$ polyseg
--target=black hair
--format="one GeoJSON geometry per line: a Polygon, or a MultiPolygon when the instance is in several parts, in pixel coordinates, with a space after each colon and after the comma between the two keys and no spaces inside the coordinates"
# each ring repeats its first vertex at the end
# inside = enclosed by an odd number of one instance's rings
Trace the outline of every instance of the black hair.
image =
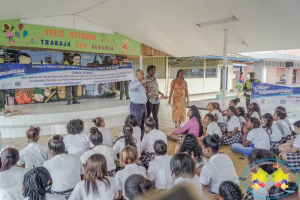
{"type": "Polygon", "coordinates": [[[295,122],[294,123],[293,125],[299,128],[300,126],[300,120],[299,120],[295,122]]]}
{"type": "Polygon", "coordinates": [[[135,115],[128,115],[125,121],[125,124],[130,124],[134,127],[137,126],[137,117],[136,119],[135,115]]]}
{"type": "Polygon", "coordinates": [[[193,119],[191,118],[196,117],[197,121],[199,125],[199,133],[198,137],[201,137],[203,133],[202,122],[201,116],[199,111],[197,107],[194,105],[193,104],[190,108],[193,114],[191,115],[190,119],[193,119]]]}
{"type": "Polygon", "coordinates": [[[205,148],[209,148],[207,147],[211,148],[214,153],[217,153],[220,147],[219,145],[221,140],[219,136],[216,134],[212,134],[214,135],[210,135],[204,138],[203,140],[203,144],[205,148]]]}
{"type": "Polygon", "coordinates": [[[261,124],[259,120],[260,119],[258,119],[254,117],[250,117],[249,119],[252,124],[253,124],[253,128],[259,128],[261,124]]]}
{"type": "Polygon", "coordinates": [[[289,181],[290,182],[286,183],[288,186],[287,188],[283,190],[281,187],[276,187],[274,184],[269,190],[269,197],[270,199],[287,200],[298,200],[299,198],[298,190],[298,186],[295,182],[289,181]],[[279,196],[277,195],[280,194],[280,196],[285,196],[280,198],[275,198],[279,196]],[[294,195],[294,197],[290,197],[293,195],[294,195]]]}
{"type": "Polygon", "coordinates": [[[246,116],[247,118],[252,117],[250,116],[254,113],[252,112],[257,112],[260,116],[261,113],[260,108],[258,104],[254,102],[250,103],[253,104],[253,109],[248,111],[246,116]]]}
{"type": "Polygon", "coordinates": [[[230,106],[228,109],[232,111],[230,112],[233,112],[236,117],[237,115],[237,111],[235,107],[234,106],[230,106]]]}
{"type": "Polygon", "coordinates": [[[91,127],[90,129],[90,133],[89,137],[92,143],[97,146],[98,145],[100,145],[103,141],[103,136],[102,134],[97,127],[91,127]]]}
{"type": "Polygon", "coordinates": [[[81,55],[77,53],[76,54],[75,52],[74,57],[77,56],[79,56],[81,59],[81,55]]]}
{"type": "MultiPolygon", "coordinates": [[[[32,63],[32,60],[29,54],[25,53],[20,53],[16,55],[16,61],[18,64],[20,60],[19,59],[20,56],[24,56],[30,58],[32,63]]],[[[31,64],[31,63],[30,62],[30,64],[31,64]]]]}
{"type": "Polygon", "coordinates": [[[70,120],[66,127],[68,134],[74,134],[72,135],[79,134],[84,130],[84,122],[80,119],[72,119],[74,120],[70,120]]]}
{"type": "Polygon", "coordinates": [[[221,183],[219,189],[219,193],[220,197],[224,199],[225,200],[242,200],[243,196],[243,195],[242,191],[238,185],[231,181],[225,181],[221,183]]]}
{"type": "Polygon", "coordinates": [[[267,123],[262,127],[265,129],[269,136],[270,134],[271,136],[272,132],[273,118],[272,114],[268,113],[267,113],[262,116],[262,117],[267,120],[267,123]]]}
{"type": "Polygon", "coordinates": [[[52,137],[53,138],[49,140],[48,145],[49,149],[54,151],[56,155],[57,155],[65,153],[65,145],[63,141],[63,137],[59,135],[55,135],[52,137]]]}
{"type": "Polygon", "coordinates": [[[186,178],[193,178],[195,175],[195,165],[194,161],[192,157],[186,153],[178,153],[173,156],[170,163],[170,166],[172,174],[175,178],[181,177],[186,178]]]}
{"type": "Polygon", "coordinates": [[[276,114],[280,119],[284,120],[287,116],[288,115],[284,112],[280,110],[275,110],[276,114]]]}
{"type": "Polygon", "coordinates": [[[203,160],[203,155],[201,146],[199,144],[196,136],[192,134],[186,134],[183,141],[179,152],[183,153],[187,151],[190,156],[193,151],[194,156],[197,160],[197,162],[202,162],[203,160]]]}
{"type": "Polygon", "coordinates": [[[246,120],[246,116],[245,109],[242,107],[238,107],[235,109],[239,110],[240,114],[237,116],[240,117],[240,116],[244,117],[245,121],[246,120]]]}
{"type": "Polygon", "coordinates": [[[16,149],[12,147],[9,147],[4,150],[3,151],[1,154],[1,158],[4,162],[2,166],[1,167],[0,172],[8,170],[13,166],[16,165],[19,159],[19,151],[16,149]]]}
{"type": "Polygon", "coordinates": [[[165,155],[167,152],[167,144],[162,140],[157,140],[154,144],[154,150],[156,155],[165,155]]]}
{"type": "Polygon", "coordinates": [[[34,139],[38,136],[41,129],[39,128],[41,127],[37,127],[31,126],[30,127],[26,132],[27,138],[30,139],[34,139]]]}
{"type": "Polygon", "coordinates": [[[126,179],[124,187],[126,195],[127,195],[130,200],[134,200],[138,198],[148,196],[152,188],[153,190],[153,185],[151,181],[147,179],[146,179],[142,176],[137,174],[133,174],[126,179]]]}
{"type": "Polygon", "coordinates": [[[149,65],[147,68],[147,72],[148,72],[154,68],[156,69],[157,68],[153,65],[149,65]]]}
{"type": "Polygon", "coordinates": [[[51,193],[51,189],[53,182],[49,172],[45,167],[35,167],[31,169],[24,175],[23,186],[23,191],[22,193],[24,197],[29,197],[29,200],[46,200],[45,194],[50,193],[51,193]]]}
{"type": "MultiPolygon", "coordinates": [[[[273,152],[269,151],[271,150],[259,149],[255,149],[249,154],[248,158],[249,164],[251,164],[258,161],[268,159],[276,159],[276,157],[273,152]]],[[[273,167],[273,164],[264,164],[259,166],[261,168],[270,175],[277,170],[273,167]]]]}
{"type": "Polygon", "coordinates": [[[282,106],[277,106],[275,110],[280,110],[286,113],[286,108],[282,106]]]}
{"type": "Polygon", "coordinates": [[[219,112],[223,112],[222,111],[220,107],[220,104],[217,102],[211,102],[214,104],[214,108],[218,110],[219,112]]]}
{"type": "Polygon", "coordinates": [[[180,72],[184,71],[185,70],[182,69],[178,70],[176,77],[177,79],[178,77],[180,72]]]}
{"type": "Polygon", "coordinates": [[[151,117],[147,118],[145,121],[145,125],[152,129],[155,129],[156,128],[156,124],[155,120],[151,117]]]}
{"type": "Polygon", "coordinates": [[[231,102],[232,102],[236,105],[235,106],[240,102],[240,99],[238,98],[234,98],[236,99],[232,99],[231,102]]]}
{"type": "Polygon", "coordinates": [[[207,117],[208,117],[211,122],[214,122],[214,116],[211,114],[209,113],[204,116],[207,117]]]}
{"type": "Polygon", "coordinates": [[[132,135],[133,131],[133,128],[131,124],[125,124],[123,127],[124,136],[119,137],[115,142],[116,142],[121,139],[124,138],[125,142],[125,146],[133,146],[137,148],[136,144],[136,140],[134,139],[132,135]]]}

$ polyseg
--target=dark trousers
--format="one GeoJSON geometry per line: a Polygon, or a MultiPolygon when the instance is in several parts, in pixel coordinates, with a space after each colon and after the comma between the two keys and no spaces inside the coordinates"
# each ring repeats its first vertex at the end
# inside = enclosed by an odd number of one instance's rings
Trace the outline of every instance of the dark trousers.
{"type": "Polygon", "coordinates": [[[137,127],[138,125],[141,129],[141,137],[142,139],[145,131],[144,124],[144,123],[147,117],[147,112],[146,105],[144,104],[135,104],[131,102],[130,107],[130,114],[134,115],[137,119],[137,127]]]}
{"type": "Polygon", "coordinates": [[[78,97],[77,92],[77,86],[68,86],[64,87],[66,88],[66,96],[67,102],[71,102],[71,94],[70,96],[71,92],[71,87],[72,89],[73,102],[75,102],[77,101],[77,95],[78,97]]]}
{"type": "Polygon", "coordinates": [[[121,82],[120,83],[120,99],[122,99],[125,92],[126,99],[130,98],[129,97],[128,88],[130,81],[123,81],[121,82]]]}
{"type": "Polygon", "coordinates": [[[4,108],[6,103],[6,97],[5,99],[6,91],[7,90],[0,90],[0,112],[2,112],[2,108],[4,108]]]}
{"type": "Polygon", "coordinates": [[[153,119],[155,120],[156,124],[156,129],[159,129],[158,117],[158,113],[160,104],[159,103],[157,104],[152,104],[148,99],[147,104],[147,118],[149,118],[152,112],[153,119]]]}

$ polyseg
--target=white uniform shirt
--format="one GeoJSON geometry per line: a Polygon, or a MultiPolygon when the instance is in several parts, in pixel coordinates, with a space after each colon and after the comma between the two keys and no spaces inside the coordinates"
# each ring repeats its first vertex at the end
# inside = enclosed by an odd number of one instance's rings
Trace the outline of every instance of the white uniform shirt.
{"type": "Polygon", "coordinates": [[[300,135],[298,135],[295,139],[293,143],[293,146],[300,149],[300,135]]]}
{"type": "MultiPolygon", "coordinates": [[[[140,127],[136,126],[137,127],[133,127],[133,132],[132,136],[135,140],[138,151],[140,154],[141,148],[141,131],[140,127]]],[[[125,135],[121,132],[120,132],[118,137],[124,136],[125,135]]],[[[124,148],[123,146],[122,150],[124,148]]]]}
{"type": "Polygon", "coordinates": [[[256,118],[260,121],[261,121],[259,115],[255,110],[251,115],[250,117],[252,117],[256,118]]]}
{"type": "MultiPolygon", "coordinates": [[[[271,128],[272,132],[271,134],[269,133],[268,132],[269,138],[269,140],[273,142],[277,142],[281,140],[282,139],[282,135],[276,124],[272,124],[271,128]]],[[[266,131],[266,128],[265,129],[266,131]]]]}
{"type": "Polygon", "coordinates": [[[240,127],[244,127],[243,126],[244,121],[246,124],[246,119],[242,116],[237,117],[239,118],[240,126],[240,127]]]}
{"type": "Polygon", "coordinates": [[[167,155],[158,155],[154,160],[149,163],[148,173],[147,175],[149,180],[151,181],[155,181],[155,185],[157,189],[168,189],[169,186],[173,183],[173,179],[171,173],[170,164],[172,157],[173,156],[167,155]]]}
{"type": "MultiPolygon", "coordinates": [[[[47,193],[45,196],[46,200],[65,200],[67,199],[63,196],[55,194],[54,195],[52,194],[47,193]]],[[[29,197],[25,197],[27,198],[24,198],[24,200],[29,200],[29,197]]]]}
{"type": "Polygon", "coordinates": [[[289,122],[288,118],[285,118],[284,121],[289,127],[290,129],[292,126],[292,125],[290,121],[289,122]]]}
{"type": "Polygon", "coordinates": [[[130,176],[134,174],[140,175],[146,178],[147,178],[146,171],[144,167],[140,166],[136,165],[138,164],[133,163],[133,164],[126,165],[124,169],[117,172],[115,176],[116,186],[117,184],[117,190],[122,190],[122,193],[124,198],[129,200],[129,198],[126,198],[125,196],[125,192],[124,185],[125,187],[125,182],[129,176],[130,176]]]}
{"type": "Polygon", "coordinates": [[[210,191],[214,193],[219,194],[219,187],[222,182],[227,181],[232,181],[237,184],[239,185],[239,182],[237,174],[232,161],[229,156],[225,155],[227,154],[222,154],[218,153],[218,154],[213,155],[209,160],[203,167],[200,176],[200,180],[202,184],[207,185],[210,191]]]}
{"type": "Polygon", "coordinates": [[[227,130],[227,132],[231,133],[234,129],[235,128],[237,127],[238,128],[238,132],[242,131],[241,130],[240,122],[238,117],[234,115],[232,115],[229,119],[226,126],[227,130]]]}
{"type": "Polygon", "coordinates": [[[80,158],[83,164],[85,165],[90,156],[94,155],[95,154],[103,154],[101,155],[105,156],[107,163],[107,170],[110,171],[116,169],[116,166],[114,160],[117,160],[116,155],[112,147],[110,147],[102,145],[99,145],[93,148],[93,149],[88,151],[83,154],[80,158]]]}
{"type": "Polygon", "coordinates": [[[217,115],[218,116],[218,120],[217,123],[224,123],[222,114],[221,114],[219,110],[215,109],[216,110],[213,110],[210,114],[214,115],[212,116],[217,115]]]}
{"type": "Polygon", "coordinates": [[[184,178],[180,177],[176,179],[172,185],[167,189],[170,190],[177,186],[184,185],[187,183],[194,187],[195,190],[200,197],[202,196],[202,186],[198,176],[196,174],[192,179],[190,178],[184,178]]]}
{"type": "Polygon", "coordinates": [[[147,151],[149,153],[155,153],[154,150],[154,146],[153,148],[154,143],[158,140],[163,140],[167,145],[167,135],[161,131],[157,130],[158,129],[153,129],[143,137],[141,145],[141,151],[147,151]]]}
{"type": "Polygon", "coordinates": [[[17,200],[22,199],[24,198],[22,194],[22,187],[23,183],[24,175],[29,169],[19,167],[15,166],[13,166],[8,170],[7,170],[0,172],[0,199],[7,200],[12,200],[16,199],[17,200]]]}
{"type": "Polygon", "coordinates": [[[39,167],[43,165],[45,161],[46,161],[52,158],[48,147],[44,145],[39,144],[39,143],[34,142],[32,143],[31,143],[26,147],[19,152],[20,159],[18,162],[19,165],[21,165],[25,164],[25,168],[33,168],[33,164],[35,167],[39,167]]]}
{"type": "Polygon", "coordinates": [[[70,197],[69,196],[69,200],[113,200],[117,198],[119,194],[116,186],[116,182],[115,182],[114,178],[106,176],[108,177],[105,177],[109,180],[110,186],[106,185],[104,182],[97,180],[96,181],[97,185],[98,193],[94,194],[93,191],[91,184],[90,187],[89,194],[87,194],[87,192],[85,188],[85,181],[78,182],[74,189],[70,197]]]}
{"type": "Polygon", "coordinates": [[[43,166],[48,170],[51,176],[53,181],[52,190],[57,192],[61,191],[65,191],[74,188],[77,183],[81,181],[81,175],[84,174],[83,166],[81,161],[79,157],[75,155],[67,154],[59,154],[49,160],[45,162],[43,166]]]}
{"type": "Polygon", "coordinates": [[[207,126],[206,133],[210,135],[217,134],[220,138],[222,137],[222,133],[220,128],[214,121],[212,122],[207,126]]]}
{"type": "Polygon", "coordinates": [[[113,142],[113,137],[111,131],[108,129],[101,127],[97,129],[102,133],[103,139],[103,145],[105,145],[111,147],[113,146],[112,140],[113,142]]]}
{"type": "Polygon", "coordinates": [[[90,142],[88,134],[84,133],[79,133],[81,134],[74,134],[76,135],[70,134],[69,133],[66,137],[65,135],[63,142],[64,140],[66,150],[68,153],[69,154],[73,154],[79,156],[79,157],[83,155],[86,151],[90,150],[90,142]]]}
{"type": "Polygon", "coordinates": [[[255,148],[260,149],[265,149],[269,150],[270,148],[270,143],[269,136],[265,130],[261,127],[257,128],[254,128],[248,132],[250,133],[247,134],[246,140],[251,141],[255,148]]]}
{"type": "Polygon", "coordinates": [[[276,123],[277,126],[281,132],[282,136],[285,137],[289,135],[291,135],[291,131],[287,124],[283,121],[285,120],[279,119],[276,123]]]}
{"type": "MultiPolygon", "coordinates": [[[[125,138],[120,138],[122,139],[118,139],[113,146],[113,151],[114,149],[115,154],[120,154],[125,147],[125,138]]],[[[136,144],[139,156],[141,154],[140,149],[140,144],[136,142],[136,144]]]]}

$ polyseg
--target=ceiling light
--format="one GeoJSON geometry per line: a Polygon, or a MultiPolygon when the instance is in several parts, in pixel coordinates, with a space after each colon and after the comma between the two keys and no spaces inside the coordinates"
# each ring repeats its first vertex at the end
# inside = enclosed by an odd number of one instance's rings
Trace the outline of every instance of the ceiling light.
{"type": "Polygon", "coordinates": [[[218,20],[209,22],[202,23],[200,24],[195,24],[200,27],[212,25],[218,24],[225,23],[233,21],[239,21],[235,16],[231,16],[233,17],[218,20]]]}

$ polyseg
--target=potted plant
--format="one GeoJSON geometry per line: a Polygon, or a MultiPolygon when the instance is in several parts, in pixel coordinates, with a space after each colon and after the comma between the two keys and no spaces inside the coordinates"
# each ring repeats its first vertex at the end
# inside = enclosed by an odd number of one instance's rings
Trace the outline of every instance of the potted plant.
{"type": "Polygon", "coordinates": [[[220,90],[218,91],[217,92],[216,96],[217,100],[221,100],[222,98],[222,91],[220,90]]]}
{"type": "Polygon", "coordinates": [[[237,83],[235,87],[238,91],[237,92],[237,97],[240,98],[243,94],[243,84],[239,83],[238,84],[237,83]]]}

